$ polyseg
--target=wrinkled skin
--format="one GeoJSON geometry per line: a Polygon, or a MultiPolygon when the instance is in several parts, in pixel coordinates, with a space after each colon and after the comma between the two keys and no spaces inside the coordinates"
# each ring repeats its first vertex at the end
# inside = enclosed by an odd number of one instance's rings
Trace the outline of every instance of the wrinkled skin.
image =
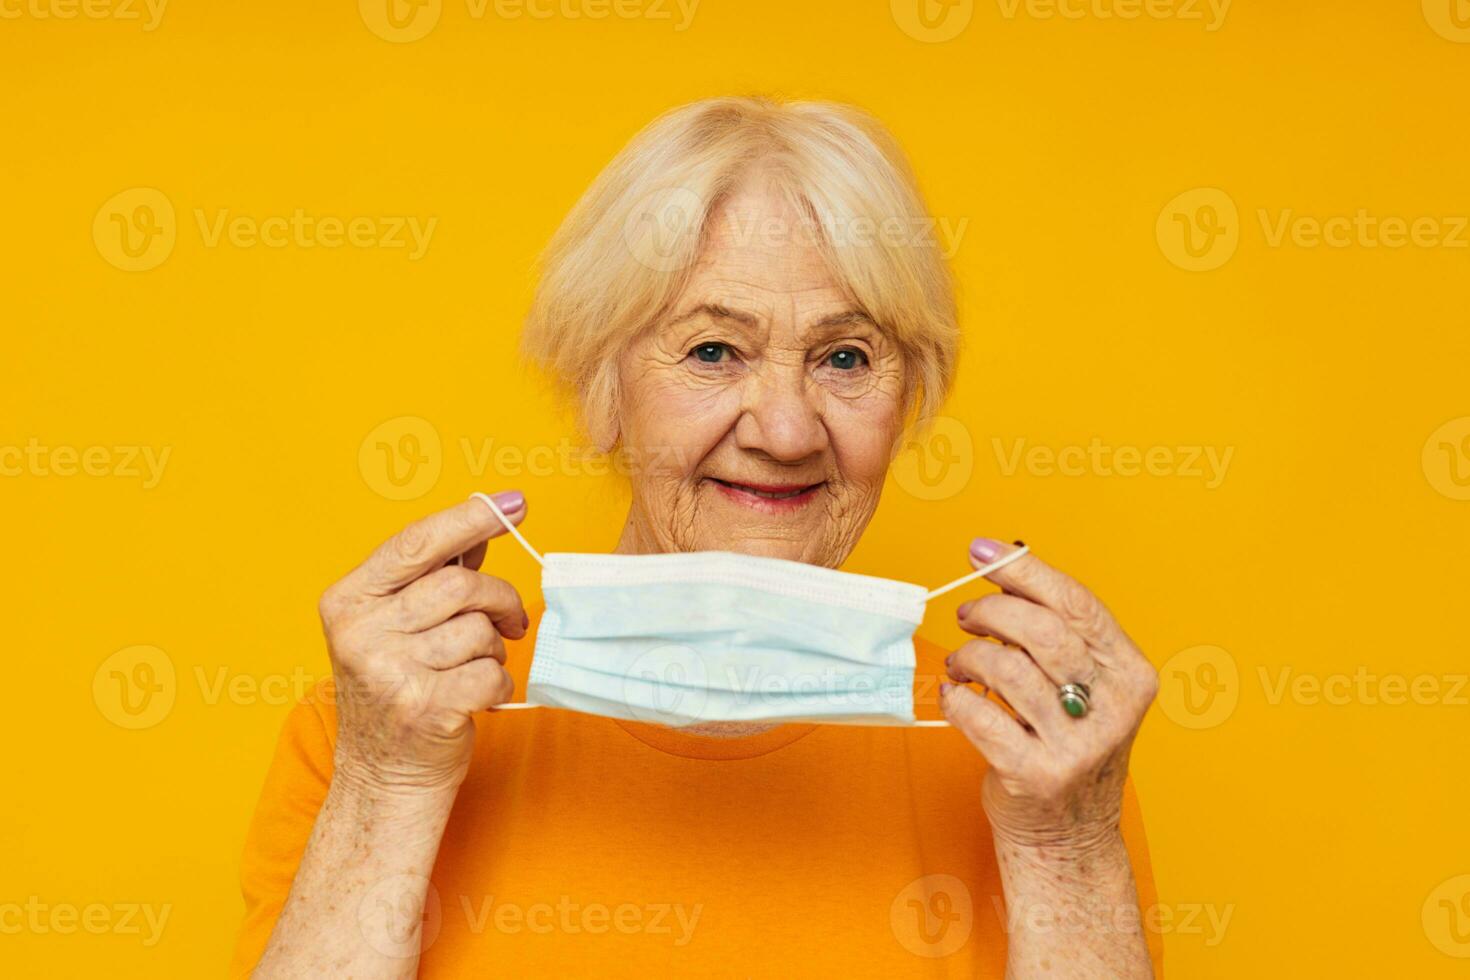
{"type": "Polygon", "coordinates": [[[776,190],[754,179],[728,197],[716,214],[690,282],[665,316],[622,354],[619,364],[618,438],[633,467],[633,505],[618,551],[640,553],[707,550],[729,550],[835,567],[847,557],[876,509],[893,448],[903,429],[907,382],[902,353],[854,303],[828,269],[818,249],[800,232],[802,219],[776,190]],[[816,487],[798,503],[771,505],[743,492],[731,493],[715,481],[769,487],[816,487]]]}

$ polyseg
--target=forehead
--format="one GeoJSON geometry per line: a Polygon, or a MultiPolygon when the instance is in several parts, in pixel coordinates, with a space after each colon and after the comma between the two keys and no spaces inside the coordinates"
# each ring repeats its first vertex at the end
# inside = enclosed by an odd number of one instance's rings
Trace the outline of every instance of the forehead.
{"type": "Polygon", "coordinates": [[[818,301],[839,298],[846,292],[829,268],[817,244],[816,233],[805,215],[769,180],[746,180],[712,212],[705,241],[685,293],[686,298],[693,294],[723,290],[756,298],[763,292],[806,296],[818,301]]]}

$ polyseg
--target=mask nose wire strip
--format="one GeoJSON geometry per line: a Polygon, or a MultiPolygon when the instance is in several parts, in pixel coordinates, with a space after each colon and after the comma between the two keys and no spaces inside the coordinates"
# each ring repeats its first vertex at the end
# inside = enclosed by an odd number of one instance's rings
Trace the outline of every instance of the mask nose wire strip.
{"type": "Polygon", "coordinates": [[[924,598],[925,603],[980,578],[986,576],[1010,564],[1029,552],[1029,546],[1023,545],[1016,550],[966,575],[927,593],[924,598]]]}
{"type": "Polygon", "coordinates": [[[490,496],[482,492],[476,492],[471,495],[471,499],[477,499],[486,504],[514,538],[537,563],[544,567],[546,563],[543,557],[526,539],[506,516],[490,496]]]}

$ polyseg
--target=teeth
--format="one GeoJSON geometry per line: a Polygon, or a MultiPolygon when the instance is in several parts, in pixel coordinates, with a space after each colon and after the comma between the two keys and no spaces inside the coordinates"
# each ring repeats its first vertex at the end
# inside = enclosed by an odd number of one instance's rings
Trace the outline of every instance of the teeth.
{"type": "Polygon", "coordinates": [[[743,491],[762,498],[769,499],[788,499],[803,493],[808,488],[801,488],[791,491],[779,492],[763,491],[750,487],[736,484],[735,486],[743,491]]]}

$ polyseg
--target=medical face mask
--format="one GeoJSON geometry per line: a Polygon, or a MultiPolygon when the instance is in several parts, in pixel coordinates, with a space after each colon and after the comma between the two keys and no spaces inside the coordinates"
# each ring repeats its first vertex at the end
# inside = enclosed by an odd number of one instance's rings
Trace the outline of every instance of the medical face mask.
{"type": "Polygon", "coordinates": [[[521,546],[542,566],[542,589],[547,609],[539,626],[524,704],[501,705],[497,708],[556,707],[609,717],[681,727],[712,722],[795,722],[902,726],[948,724],[915,721],[912,696],[915,667],[914,635],[928,601],[1005,566],[1027,552],[1025,546],[938,589],[779,559],[720,552],[627,555],[536,552],[489,496],[477,493],[521,546]]]}

